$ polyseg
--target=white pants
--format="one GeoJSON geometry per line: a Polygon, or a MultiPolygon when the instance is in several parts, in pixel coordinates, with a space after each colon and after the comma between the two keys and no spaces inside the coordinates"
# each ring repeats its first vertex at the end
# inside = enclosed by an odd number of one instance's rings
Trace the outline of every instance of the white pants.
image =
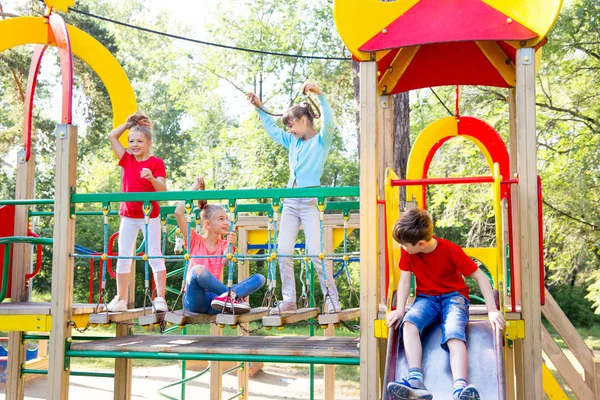
{"type": "MultiPolygon", "coordinates": [[[[134,256],[136,242],[139,231],[141,229],[145,239],[145,225],[144,218],[130,218],[121,216],[118,240],[119,256],[131,257],[134,256]]],[[[159,218],[150,218],[148,226],[148,256],[162,256],[161,243],[161,227],[159,218]]],[[[117,273],[122,274],[129,273],[131,268],[132,259],[118,259],[117,264],[117,273]]],[[[149,259],[149,264],[154,272],[166,271],[164,259],[156,259],[149,259]]]]}
{"type": "MultiPolygon", "coordinates": [[[[321,237],[319,211],[316,205],[316,200],[311,198],[284,199],[284,206],[279,225],[278,254],[289,255],[294,254],[294,248],[301,223],[305,233],[306,253],[312,255],[318,255],[321,250],[320,243],[321,237]]],[[[286,257],[278,258],[282,283],[282,296],[284,302],[296,303],[296,293],[295,278],[293,266],[293,259],[286,257]]],[[[331,263],[325,262],[326,272],[330,298],[339,310],[339,295],[333,277],[331,263]]],[[[323,275],[322,261],[317,257],[310,258],[318,275],[323,293],[326,293],[325,281],[323,275]]],[[[328,306],[332,305],[328,301],[328,306]]]]}

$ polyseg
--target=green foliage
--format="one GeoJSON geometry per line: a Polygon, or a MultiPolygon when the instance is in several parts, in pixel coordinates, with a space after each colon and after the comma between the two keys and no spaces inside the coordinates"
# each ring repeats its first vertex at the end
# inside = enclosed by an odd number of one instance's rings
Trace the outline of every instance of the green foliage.
{"type": "Polygon", "coordinates": [[[600,323],[600,315],[594,314],[592,307],[592,302],[586,299],[586,289],[579,286],[558,285],[549,287],[550,292],[561,308],[575,326],[583,328],[589,328],[600,323]]]}

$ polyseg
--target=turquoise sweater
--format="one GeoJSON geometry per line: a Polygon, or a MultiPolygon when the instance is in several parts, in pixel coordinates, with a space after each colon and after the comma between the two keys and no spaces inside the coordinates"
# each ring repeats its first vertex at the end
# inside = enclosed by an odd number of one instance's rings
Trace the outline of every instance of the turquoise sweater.
{"type": "Polygon", "coordinates": [[[260,109],[257,109],[263,125],[266,131],[273,140],[287,148],[289,160],[290,176],[287,187],[293,187],[295,181],[297,187],[309,187],[320,186],[320,181],[332,142],[334,129],[333,116],[331,107],[325,98],[324,93],[318,96],[321,107],[323,120],[320,132],[312,138],[308,140],[296,139],[294,135],[279,128],[274,121],[273,118],[260,109]]]}

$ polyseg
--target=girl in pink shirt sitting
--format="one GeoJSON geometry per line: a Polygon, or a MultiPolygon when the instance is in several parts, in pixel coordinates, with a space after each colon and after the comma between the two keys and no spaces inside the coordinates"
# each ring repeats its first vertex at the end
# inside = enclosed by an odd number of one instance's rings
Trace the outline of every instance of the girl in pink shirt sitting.
{"type": "MultiPolygon", "coordinates": [[[[182,200],[176,208],[175,213],[178,225],[185,240],[190,256],[216,256],[212,258],[191,258],[186,275],[186,291],[184,297],[185,309],[198,313],[216,314],[220,312],[231,312],[233,306],[233,311],[237,314],[250,312],[250,307],[244,298],[261,288],[265,283],[265,277],[260,274],[256,274],[232,286],[232,301],[227,300],[228,288],[222,282],[223,267],[230,261],[221,256],[228,254],[229,244],[234,246],[237,238],[235,232],[229,232],[229,221],[226,211],[220,204],[207,204],[205,200],[200,200],[197,205],[201,210],[201,219],[205,234],[201,235],[194,230],[190,228],[190,238],[188,238],[188,226],[184,211],[185,205],[182,200]]],[[[204,181],[202,177],[196,177],[190,190],[204,190],[204,181]]]]}

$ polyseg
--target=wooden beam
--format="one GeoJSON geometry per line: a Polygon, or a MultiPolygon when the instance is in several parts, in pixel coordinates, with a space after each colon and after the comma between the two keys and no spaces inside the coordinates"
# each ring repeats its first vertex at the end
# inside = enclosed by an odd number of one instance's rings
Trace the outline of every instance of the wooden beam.
{"type": "Polygon", "coordinates": [[[279,315],[271,315],[263,317],[262,322],[264,327],[283,327],[283,326],[301,321],[306,321],[312,318],[316,318],[319,314],[319,308],[302,308],[293,313],[286,313],[279,315]]]}
{"type": "MultiPolygon", "coordinates": [[[[378,166],[378,192],[377,194],[380,199],[385,199],[385,176],[387,168],[393,168],[394,154],[394,107],[393,96],[388,95],[378,97],[378,105],[377,110],[378,114],[377,121],[377,128],[380,140],[378,142],[378,154],[381,161],[378,166]]],[[[386,304],[387,289],[385,279],[386,274],[385,271],[386,266],[385,261],[386,254],[383,247],[380,252],[378,261],[380,269],[379,274],[379,304],[386,304]]],[[[385,215],[385,205],[381,203],[378,207],[378,212],[382,217],[379,222],[378,226],[379,236],[384,242],[386,238],[384,215],[385,215]]]]}
{"type": "Polygon", "coordinates": [[[514,342],[511,346],[507,344],[504,348],[504,360],[506,388],[506,400],[516,400],[515,385],[515,367],[514,363],[515,359],[514,354],[514,342]]]}
{"type": "Polygon", "coordinates": [[[152,314],[152,308],[146,307],[146,309],[141,307],[121,312],[100,312],[96,314],[91,314],[89,319],[90,323],[95,324],[106,324],[129,321],[142,317],[142,316],[152,314]]]}
{"type": "MultiPolygon", "coordinates": [[[[11,383],[7,387],[7,399],[15,400],[24,398],[24,380],[21,374],[21,365],[25,363],[25,345],[22,340],[22,332],[9,332],[8,349],[10,355],[6,371],[7,381],[11,383]]],[[[13,244],[12,255],[11,294],[11,302],[26,302],[30,294],[25,284],[25,276],[31,265],[31,244],[13,244]]],[[[35,157],[32,153],[29,162],[20,162],[21,157],[25,157],[20,151],[18,157],[16,176],[16,184],[15,199],[29,199],[34,198],[35,166],[35,157]]],[[[17,205],[15,209],[15,218],[14,235],[19,236],[27,236],[28,226],[28,205],[17,205]]]]}
{"type": "MultiPolygon", "coordinates": [[[[237,371],[238,391],[244,393],[241,398],[248,399],[249,393],[250,363],[245,362],[242,369],[237,371]]],[[[249,323],[240,319],[241,315],[221,314],[217,316],[217,323],[219,323],[219,317],[232,317],[234,324],[229,325],[238,325],[238,336],[249,336],[246,332],[249,327],[249,323]]],[[[238,227],[238,252],[241,254],[247,254],[248,248],[248,231],[243,227],[238,227]]],[[[245,259],[245,261],[238,263],[238,282],[242,281],[250,276],[249,261],[245,259]]],[[[257,318],[260,319],[268,313],[268,308],[261,308],[265,313],[258,313],[257,318]]],[[[256,314],[258,309],[253,309],[249,314],[254,313],[256,314]]],[[[232,322],[228,320],[227,322],[232,322]]]]}
{"type": "MultiPolygon", "coordinates": [[[[222,400],[222,366],[221,362],[217,361],[210,361],[210,400],[222,400]]],[[[223,330],[217,326],[211,323],[210,330],[210,336],[222,336],[223,330]]]]}
{"type": "Polygon", "coordinates": [[[379,168],[377,120],[377,61],[360,62],[360,138],[359,143],[360,165],[360,226],[361,282],[360,289],[361,311],[360,328],[361,332],[360,347],[360,383],[361,393],[360,398],[364,400],[379,400],[379,356],[378,343],[375,337],[375,322],[378,310],[378,254],[380,250],[378,235],[378,214],[377,203],[379,168]]]}
{"type": "Polygon", "coordinates": [[[523,373],[525,385],[525,399],[530,400],[543,400],[541,328],[540,282],[539,257],[537,199],[537,149],[536,126],[535,82],[535,59],[534,48],[519,48],[516,55],[517,75],[516,100],[517,137],[519,193],[518,206],[519,210],[521,283],[522,293],[522,313],[525,324],[525,337],[523,341],[523,360],[524,364],[523,373]]]}
{"type": "Polygon", "coordinates": [[[515,351],[514,350],[515,362],[515,384],[516,400],[525,400],[525,386],[523,370],[524,366],[523,357],[523,339],[518,339],[513,342],[515,351]]]}
{"type": "MultiPolygon", "coordinates": [[[[335,400],[335,365],[324,365],[324,400],[335,400]]],[[[329,324],[324,330],[323,336],[327,337],[331,337],[335,336],[335,324],[329,324]]]]}
{"type": "Polygon", "coordinates": [[[324,314],[320,314],[318,318],[319,324],[322,325],[335,324],[359,318],[360,316],[360,308],[353,308],[351,309],[345,309],[338,313],[324,314]]]}
{"type": "Polygon", "coordinates": [[[47,397],[55,400],[68,399],[69,385],[69,370],[65,365],[65,356],[66,339],[71,336],[71,328],[67,322],[72,318],[74,260],[70,255],[74,248],[75,230],[75,220],[71,214],[70,196],[76,189],[77,137],[77,126],[62,124],[57,128],[54,219],[54,240],[52,266],[51,306],[52,322],[52,330],[50,334],[49,353],[50,362],[47,389],[47,397]]]}
{"type": "Polygon", "coordinates": [[[204,314],[194,313],[190,311],[186,310],[185,313],[181,310],[176,310],[172,312],[167,312],[165,315],[165,321],[177,325],[184,325],[190,323],[207,323],[215,321],[216,316],[211,314],[204,314]]]}
{"type": "Polygon", "coordinates": [[[584,370],[586,374],[593,375],[594,371],[593,360],[594,355],[585,342],[580,336],[578,332],[547,289],[545,291],[545,304],[542,308],[543,314],[564,341],[584,370]]]}
{"type": "MultiPolygon", "coordinates": [[[[127,359],[117,358],[115,361],[115,373],[113,391],[113,398],[116,400],[127,400],[131,399],[132,391],[132,359],[127,359]]],[[[116,329],[116,336],[120,337],[129,336],[129,326],[124,324],[117,324],[116,329]]]]}
{"type": "MultiPolygon", "coordinates": [[[[514,283],[512,283],[512,295],[515,296],[517,304],[520,304],[521,298],[521,283],[520,252],[519,216],[518,197],[519,193],[517,185],[511,191],[512,213],[513,243],[513,259],[514,265],[510,267],[514,269],[514,283]]],[[[509,109],[509,144],[510,166],[510,179],[518,175],[517,127],[516,112],[516,91],[512,87],[509,91],[508,101],[509,109]]]]}
{"type": "Polygon", "coordinates": [[[594,394],[590,388],[586,384],[581,376],[574,367],[547,330],[542,324],[542,332],[543,350],[554,365],[561,376],[562,376],[578,399],[589,399],[591,400],[595,398],[594,394]]]}

